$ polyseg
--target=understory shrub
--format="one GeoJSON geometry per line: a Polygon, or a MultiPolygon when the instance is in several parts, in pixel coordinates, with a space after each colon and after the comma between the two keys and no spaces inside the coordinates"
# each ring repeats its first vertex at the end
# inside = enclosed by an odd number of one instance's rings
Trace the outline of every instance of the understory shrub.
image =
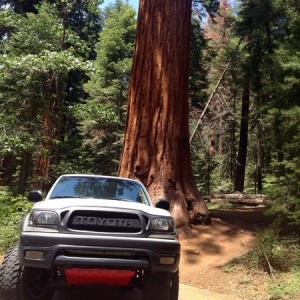
{"type": "Polygon", "coordinates": [[[268,287],[268,291],[269,299],[272,300],[286,300],[295,299],[295,295],[299,293],[300,289],[299,285],[300,279],[300,270],[292,270],[291,272],[286,274],[283,276],[275,276],[277,277],[271,279],[268,287]]]}
{"type": "Polygon", "coordinates": [[[0,215],[0,253],[2,253],[11,245],[18,239],[20,231],[20,223],[22,219],[29,211],[32,205],[27,199],[25,195],[14,195],[9,189],[5,187],[0,187],[0,208],[1,206],[0,215]]]}
{"type": "Polygon", "coordinates": [[[300,248],[299,237],[295,236],[289,236],[281,237],[278,230],[271,227],[269,228],[257,233],[256,244],[253,250],[250,254],[250,261],[255,264],[258,268],[263,270],[273,275],[277,272],[285,272],[289,271],[293,268],[300,268],[300,248]]]}

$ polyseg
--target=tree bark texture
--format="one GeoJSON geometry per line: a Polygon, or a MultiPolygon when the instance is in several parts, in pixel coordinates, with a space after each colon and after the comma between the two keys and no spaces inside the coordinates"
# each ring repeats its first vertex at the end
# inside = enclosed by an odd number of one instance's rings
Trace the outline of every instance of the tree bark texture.
{"type": "Polygon", "coordinates": [[[57,154],[58,148],[53,141],[60,140],[61,122],[62,117],[61,113],[62,109],[61,104],[61,89],[60,78],[57,76],[52,76],[48,81],[48,85],[44,94],[46,103],[41,112],[43,122],[42,125],[42,130],[43,134],[41,142],[38,146],[40,150],[39,156],[35,160],[33,176],[35,188],[45,190],[47,190],[50,171],[49,171],[52,164],[58,164],[57,154]],[[48,88],[50,92],[47,92],[47,88],[48,88]]]}
{"type": "Polygon", "coordinates": [[[119,171],[120,176],[139,179],[146,187],[154,203],[160,198],[170,201],[171,211],[177,227],[198,222],[202,216],[208,216],[207,208],[196,187],[193,178],[190,154],[188,116],[188,84],[191,10],[192,0],[141,0],[139,9],[136,42],[128,100],[128,108],[124,142],[119,171]]]}
{"type": "Polygon", "coordinates": [[[53,150],[52,140],[55,138],[55,128],[53,128],[53,120],[51,120],[51,115],[52,111],[50,109],[43,115],[43,140],[39,146],[40,150],[40,153],[35,162],[34,179],[36,180],[36,184],[35,188],[45,190],[45,184],[49,178],[49,174],[50,162],[53,150]]]}

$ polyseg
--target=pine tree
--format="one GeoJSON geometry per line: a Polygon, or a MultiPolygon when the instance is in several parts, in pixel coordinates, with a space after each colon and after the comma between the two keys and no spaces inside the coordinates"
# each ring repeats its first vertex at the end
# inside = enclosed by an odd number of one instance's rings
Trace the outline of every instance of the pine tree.
{"type": "Polygon", "coordinates": [[[251,133],[247,130],[249,133],[246,140],[245,131],[242,127],[240,133],[240,137],[244,137],[239,144],[239,152],[236,166],[235,183],[235,189],[242,192],[244,188],[245,177],[248,173],[248,181],[253,177],[256,190],[262,191],[264,147],[261,141],[263,133],[263,125],[261,121],[261,103],[267,101],[269,95],[265,93],[264,84],[270,77],[272,73],[271,68],[265,69],[263,73],[264,65],[272,66],[272,61],[271,56],[276,46],[276,32],[277,12],[274,8],[271,0],[264,1],[252,0],[242,2],[236,26],[236,31],[242,39],[245,53],[247,57],[243,68],[244,72],[244,79],[248,78],[250,88],[249,99],[249,106],[251,114],[241,115],[241,128],[245,123],[245,118],[248,118],[248,127],[255,128],[251,133]],[[254,166],[251,170],[250,166],[254,166]]]}
{"type": "Polygon", "coordinates": [[[2,41],[2,52],[0,58],[0,63],[2,70],[0,77],[0,99],[1,113],[6,116],[1,121],[1,125],[4,129],[1,139],[2,148],[1,155],[5,161],[12,156],[19,162],[19,167],[14,170],[17,174],[19,179],[17,184],[20,190],[25,189],[29,178],[33,175],[35,182],[46,183],[50,175],[49,171],[51,166],[58,163],[60,158],[59,147],[63,141],[63,136],[67,136],[63,130],[66,106],[66,97],[64,93],[70,73],[75,70],[85,70],[87,66],[78,54],[86,45],[75,32],[65,27],[60,17],[60,13],[54,5],[44,2],[36,7],[37,13],[28,13],[24,16],[19,15],[8,9],[1,11],[2,16],[1,20],[13,29],[7,38],[2,41]],[[13,134],[7,135],[7,131],[13,134]]]}
{"type": "Polygon", "coordinates": [[[286,1],[276,0],[273,4],[279,13],[278,32],[278,41],[279,47],[274,52],[272,56],[274,63],[272,66],[272,76],[266,88],[270,97],[269,102],[263,105],[265,129],[267,133],[265,138],[266,148],[268,154],[266,164],[266,179],[267,191],[271,193],[275,201],[272,202],[271,211],[280,216],[281,220],[288,222],[299,227],[300,225],[300,207],[299,203],[300,179],[300,161],[299,157],[300,127],[299,115],[300,111],[300,100],[299,96],[300,88],[300,33],[300,7],[298,1],[286,1]]]}
{"type": "MultiPolygon", "coordinates": [[[[198,171],[195,168],[195,174],[198,174],[199,182],[203,187],[205,192],[216,191],[221,191],[230,189],[231,173],[231,165],[232,145],[234,142],[231,138],[231,133],[230,129],[233,120],[234,92],[230,78],[232,75],[227,68],[225,76],[223,76],[224,71],[230,61],[234,62],[236,59],[236,41],[234,40],[230,43],[233,18],[232,18],[229,3],[225,0],[220,2],[219,9],[213,18],[209,16],[204,28],[205,37],[208,45],[206,52],[205,59],[208,71],[207,78],[209,85],[206,90],[209,100],[206,99],[206,103],[202,103],[201,112],[202,120],[199,124],[199,134],[196,139],[192,140],[196,164],[198,171]],[[221,83],[216,91],[215,89],[220,79],[221,83]],[[202,167],[197,166],[199,163],[202,167]],[[214,95],[211,99],[212,94],[214,95]]],[[[191,121],[198,121],[194,113],[191,121]]],[[[229,65],[232,69],[233,64],[229,65]]],[[[201,118],[199,113],[198,118],[201,118]]],[[[197,126],[193,124],[193,127],[197,126]]]]}
{"type": "Polygon", "coordinates": [[[84,104],[76,106],[76,113],[81,125],[81,131],[85,138],[84,142],[88,147],[95,158],[91,164],[94,164],[93,171],[108,174],[112,174],[116,172],[121,149],[126,113],[126,107],[129,78],[132,63],[133,49],[136,28],[135,11],[129,4],[119,0],[104,10],[104,25],[103,30],[100,34],[100,39],[96,46],[96,52],[97,56],[94,62],[94,70],[89,81],[84,87],[89,96],[88,100],[84,104]]]}

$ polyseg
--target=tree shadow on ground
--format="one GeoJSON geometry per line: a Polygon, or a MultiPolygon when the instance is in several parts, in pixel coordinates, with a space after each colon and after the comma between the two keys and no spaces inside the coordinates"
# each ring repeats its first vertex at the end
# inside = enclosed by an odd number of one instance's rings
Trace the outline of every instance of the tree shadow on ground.
{"type": "Polygon", "coordinates": [[[205,226],[192,226],[191,231],[189,236],[180,237],[180,241],[182,245],[182,252],[183,258],[187,264],[208,264],[209,262],[212,264],[216,263],[229,255],[236,252],[238,255],[238,250],[244,248],[243,244],[252,242],[257,231],[261,230],[269,226],[272,222],[274,218],[264,215],[264,207],[251,207],[247,206],[228,209],[215,209],[210,211],[212,219],[211,225],[205,226]]]}

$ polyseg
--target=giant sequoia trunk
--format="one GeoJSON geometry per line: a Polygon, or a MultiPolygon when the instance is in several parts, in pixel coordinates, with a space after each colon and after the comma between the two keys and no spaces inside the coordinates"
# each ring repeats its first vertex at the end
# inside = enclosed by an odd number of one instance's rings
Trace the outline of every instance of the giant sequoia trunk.
{"type": "Polygon", "coordinates": [[[119,171],[120,176],[140,179],[147,188],[154,203],[160,198],[164,198],[170,202],[172,214],[178,227],[186,226],[190,223],[196,223],[208,216],[207,208],[196,187],[193,179],[190,154],[188,118],[188,85],[191,8],[192,0],[141,0],[139,10],[135,52],[128,99],[128,111],[123,149],[119,171]]]}

